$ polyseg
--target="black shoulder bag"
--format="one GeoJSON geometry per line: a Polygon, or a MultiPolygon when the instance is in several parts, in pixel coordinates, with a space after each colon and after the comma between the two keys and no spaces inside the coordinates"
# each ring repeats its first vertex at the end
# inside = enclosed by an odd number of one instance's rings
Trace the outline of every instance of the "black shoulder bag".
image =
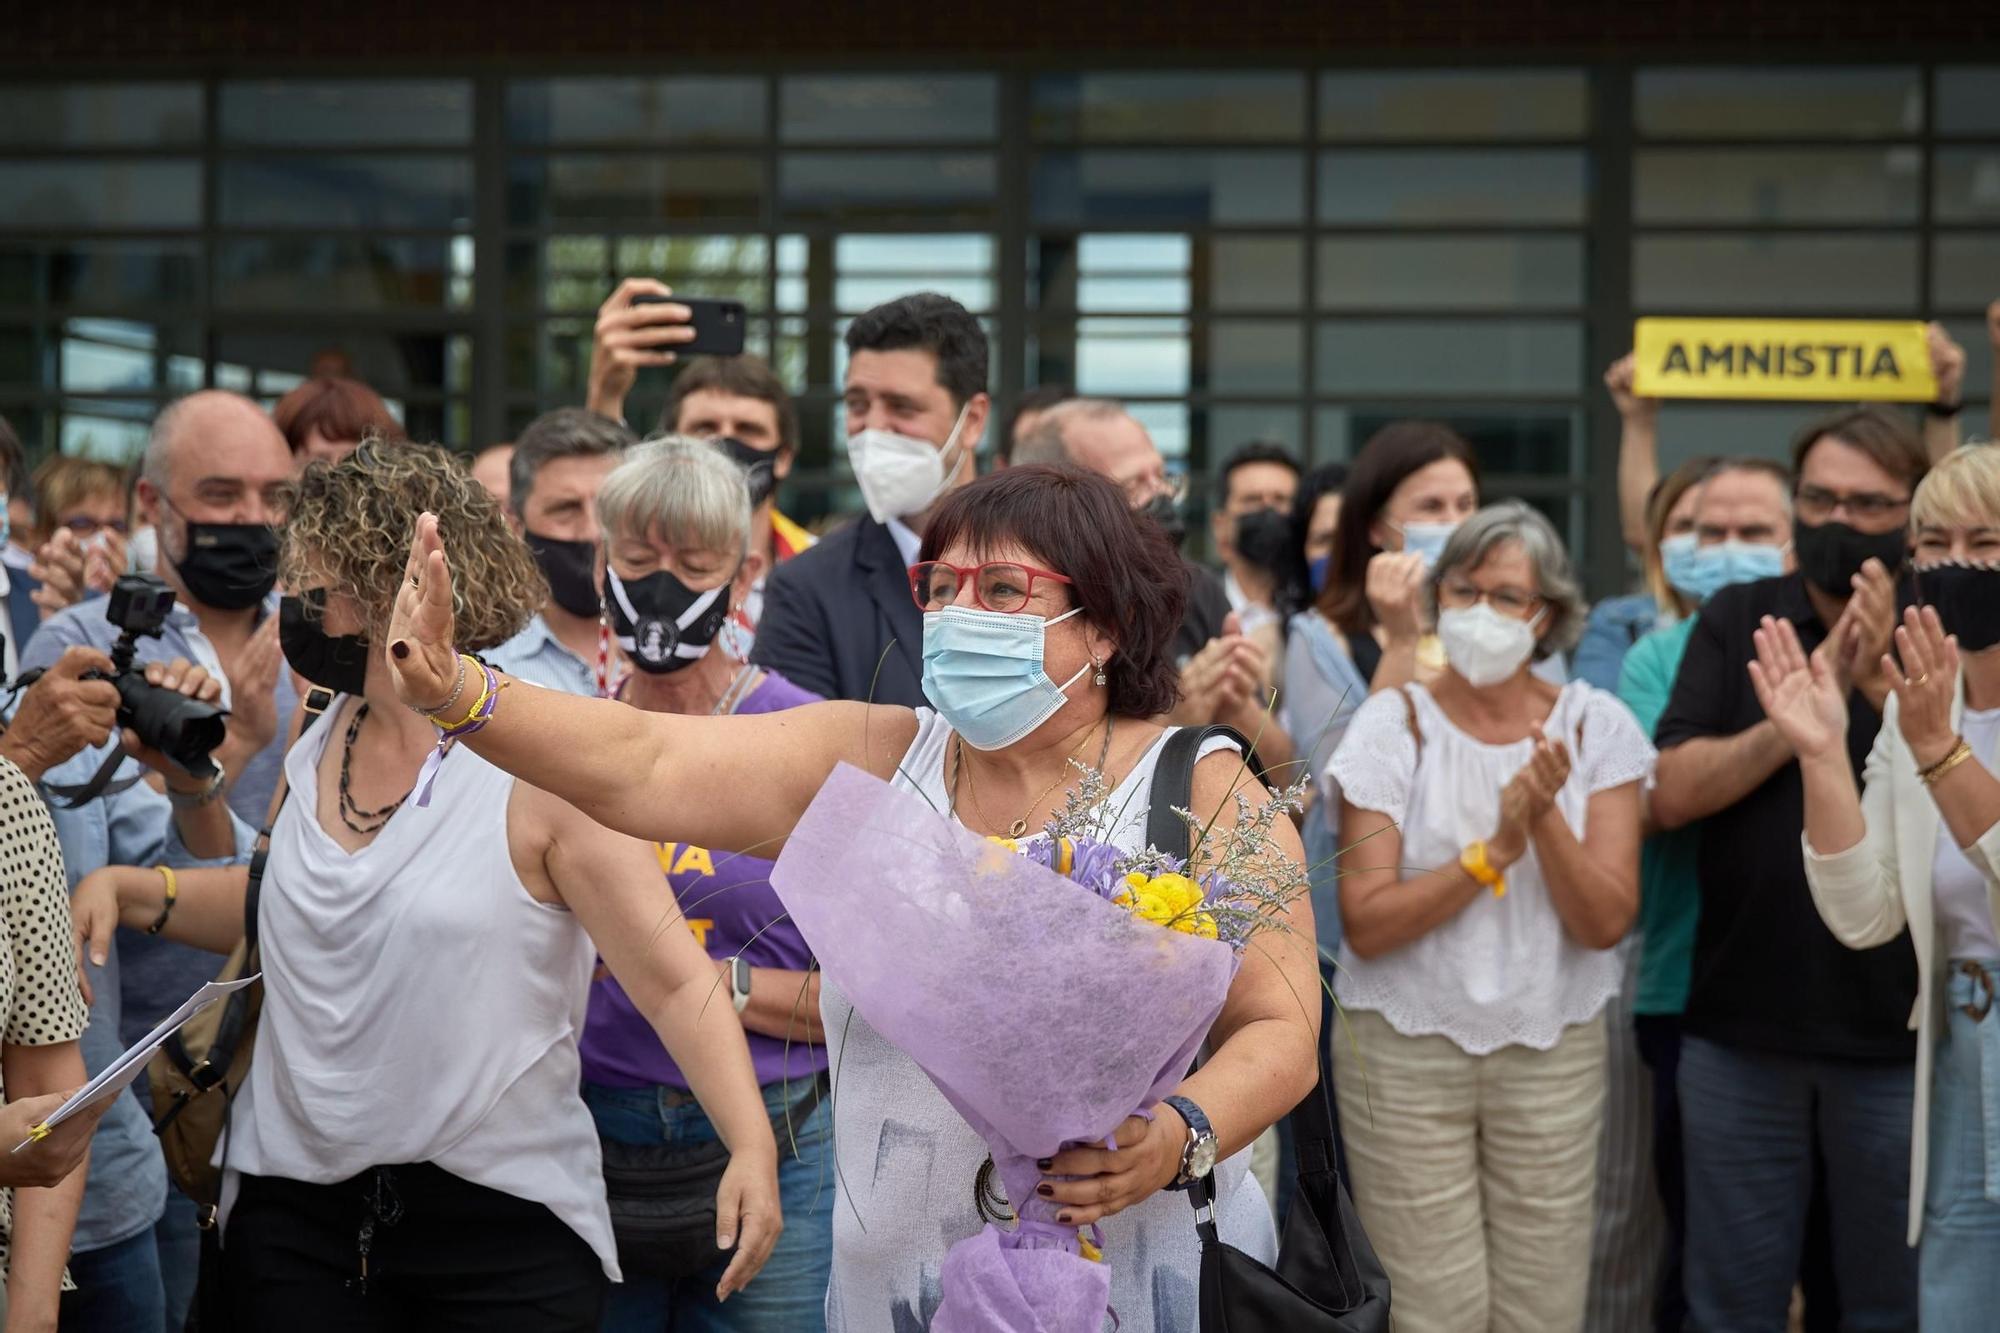
{"type": "MultiPolygon", "coordinates": [[[[1202,1333],[1389,1333],[1389,1279],[1365,1235],[1340,1176],[1335,1143],[1325,1034],[1319,1044],[1319,1077],[1315,1089],[1290,1114],[1298,1164],[1297,1187],[1283,1231],[1275,1270],[1221,1240],[1214,1221],[1213,1175],[1199,1179],[1188,1191],[1201,1241],[1199,1308],[1202,1333]]],[[[1217,735],[1242,742],[1233,729],[1213,726],[1182,729],[1167,740],[1154,775],[1147,833],[1152,849],[1185,855],[1190,831],[1174,810],[1190,807],[1193,769],[1203,742],[1217,735]]]]}

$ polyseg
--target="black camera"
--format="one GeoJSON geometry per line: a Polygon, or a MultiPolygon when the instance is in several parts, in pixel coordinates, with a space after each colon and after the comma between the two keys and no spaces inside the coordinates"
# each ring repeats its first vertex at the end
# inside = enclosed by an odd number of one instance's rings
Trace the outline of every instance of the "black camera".
{"type": "Polygon", "coordinates": [[[115,672],[108,677],[98,673],[96,678],[109,680],[117,689],[121,700],[117,715],[119,724],[134,731],[142,743],[161,752],[194,777],[212,777],[217,771],[209,755],[224,739],[226,710],[147,682],[142,671],[133,669],[137,640],[159,634],[174,605],[175,595],[165,582],[153,575],[133,574],[117,578],[109,595],[106,618],[122,632],[110,652],[115,672]]]}

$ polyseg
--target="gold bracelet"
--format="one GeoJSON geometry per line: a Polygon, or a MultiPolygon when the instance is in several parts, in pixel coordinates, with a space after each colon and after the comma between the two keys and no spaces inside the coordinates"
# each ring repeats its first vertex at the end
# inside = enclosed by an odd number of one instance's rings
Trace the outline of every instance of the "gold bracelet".
{"type": "Polygon", "coordinates": [[[1927,787],[1933,787],[1952,770],[1973,757],[1972,747],[1961,737],[1950,752],[1938,762],[1919,772],[1919,779],[1927,787]]]}
{"type": "Polygon", "coordinates": [[[153,867],[162,875],[165,885],[164,905],[158,917],[146,930],[148,935],[158,935],[166,926],[177,901],[177,876],[173,868],[163,864],[153,867]]]}

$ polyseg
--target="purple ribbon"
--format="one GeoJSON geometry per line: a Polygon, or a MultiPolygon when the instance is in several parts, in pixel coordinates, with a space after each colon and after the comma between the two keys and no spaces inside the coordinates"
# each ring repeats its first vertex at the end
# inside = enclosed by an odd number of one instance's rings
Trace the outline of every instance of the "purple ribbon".
{"type": "Polygon", "coordinates": [[[417,779],[418,797],[416,803],[419,808],[428,808],[434,784],[444,758],[456,740],[483,729],[496,711],[501,683],[492,668],[480,662],[479,666],[484,678],[483,696],[478,707],[464,722],[448,730],[439,727],[437,745],[425,760],[417,779]]]}

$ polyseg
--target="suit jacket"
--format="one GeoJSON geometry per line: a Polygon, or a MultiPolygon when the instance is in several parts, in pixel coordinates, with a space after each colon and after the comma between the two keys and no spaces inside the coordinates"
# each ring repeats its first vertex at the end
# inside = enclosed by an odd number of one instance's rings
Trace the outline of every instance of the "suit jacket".
{"type": "MultiPolygon", "coordinates": [[[[1928,1132],[1933,1056],[1942,1018],[1939,979],[1948,960],[1937,936],[1933,906],[1933,865],[1942,817],[1923,783],[1898,723],[1899,700],[1892,693],[1885,703],[1881,725],[1864,770],[1861,802],[1866,831],[1860,842],[1842,852],[1821,856],[1802,835],[1807,881],[1820,914],[1830,930],[1851,949],[1872,948],[1892,941],[1907,928],[1919,965],[1919,995],[1909,1025],[1919,1033],[1916,1054],[1907,1239],[1916,1246],[1923,1222],[1928,1164],[1928,1132]]],[[[2000,823],[1962,850],[1987,883],[1989,908],[2000,921],[2000,823]]],[[[1952,714],[1955,725],[1963,710],[1962,684],[1952,714]]]]}
{"type": "Polygon", "coordinates": [[[907,571],[887,526],[864,517],[836,531],[773,570],[768,579],[751,660],[821,697],[908,706],[926,706],[922,685],[922,614],[911,595],[907,571]]]}

